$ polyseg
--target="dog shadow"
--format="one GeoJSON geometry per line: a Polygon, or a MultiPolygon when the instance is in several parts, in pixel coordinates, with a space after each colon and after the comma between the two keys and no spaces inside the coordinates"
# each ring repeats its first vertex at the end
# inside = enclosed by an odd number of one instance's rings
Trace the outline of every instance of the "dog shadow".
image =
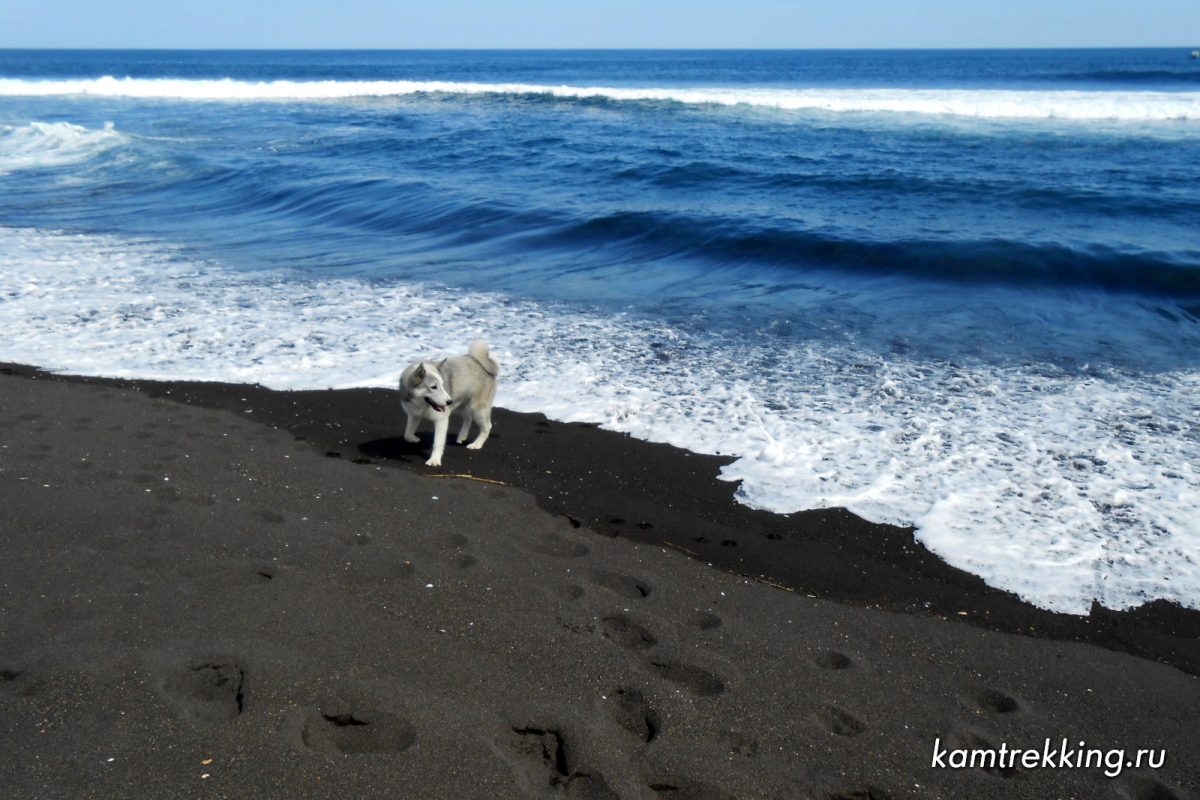
{"type": "Polygon", "coordinates": [[[379,460],[387,460],[403,462],[408,462],[420,456],[432,446],[432,434],[419,435],[422,440],[416,443],[408,442],[401,437],[390,437],[372,440],[358,445],[358,452],[368,458],[379,460]]]}

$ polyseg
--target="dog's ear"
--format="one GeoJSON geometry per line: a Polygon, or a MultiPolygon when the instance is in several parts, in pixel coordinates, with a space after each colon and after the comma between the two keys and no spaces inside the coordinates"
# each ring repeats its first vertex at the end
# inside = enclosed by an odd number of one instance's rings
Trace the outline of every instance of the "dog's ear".
{"type": "Polygon", "coordinates": [[[422,363],[417,368],[412,375],[411,382],[415,385],[420,383],[425,379],[426,371],[424,364],[422,363]]]}

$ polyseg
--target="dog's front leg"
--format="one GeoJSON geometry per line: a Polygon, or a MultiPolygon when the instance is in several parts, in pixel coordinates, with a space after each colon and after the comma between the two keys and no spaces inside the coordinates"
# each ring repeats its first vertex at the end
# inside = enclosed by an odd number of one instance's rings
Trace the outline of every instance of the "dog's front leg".
{"type": "Polygon", "coordinates": [[[426,466],[436,467],[440,467],[446,439],[449,420],[449,414],[442,414],[437,417],[434,422],[434,441],[431,456],[426,462],[426,466]]]}
{"type": "Polygon", "coordinates": [[[404,440],[410,443],[418,443],[420,438],[415,435],[419,422],[419,417],[411,413],[406,410],[406,429],[404,435],[404,440]]]}

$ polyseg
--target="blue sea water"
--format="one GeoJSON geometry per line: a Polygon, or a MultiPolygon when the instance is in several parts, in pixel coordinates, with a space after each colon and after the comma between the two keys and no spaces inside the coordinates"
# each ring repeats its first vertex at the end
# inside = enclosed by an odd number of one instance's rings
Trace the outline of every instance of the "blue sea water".
{"type": "Polygon", "coordinates": [[[1120,608],[1162,597],[1200,608],[1200,65],[1181,50],[1025,51],[486,51],[374,52],[0,51],[0,357],[74,372],[251,381],[285,388],[392,384],[408,359],[461,350],[472,337],[488,338],[505,367],[501,403],[737,458],[725,472],[739,501],[781,512],[842,504],[871,519],[917,525],[919,539],[952,563],[1046,607],[1084,614],[1093,599],[1120,608]]]}

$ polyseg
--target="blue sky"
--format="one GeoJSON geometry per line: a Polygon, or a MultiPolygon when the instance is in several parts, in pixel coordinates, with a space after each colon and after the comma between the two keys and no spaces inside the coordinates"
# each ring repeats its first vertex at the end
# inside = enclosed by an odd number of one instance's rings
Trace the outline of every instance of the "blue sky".
{"type": "Polygon", "coordinates": [[[1169,46],[1200,47],[1200,0],[747,0],[330,0],[195,0],[179,3],[145,0],[0,0],[0,47],[295,48],[393,48],[770,47],[779,48],[1169,46]]]}

